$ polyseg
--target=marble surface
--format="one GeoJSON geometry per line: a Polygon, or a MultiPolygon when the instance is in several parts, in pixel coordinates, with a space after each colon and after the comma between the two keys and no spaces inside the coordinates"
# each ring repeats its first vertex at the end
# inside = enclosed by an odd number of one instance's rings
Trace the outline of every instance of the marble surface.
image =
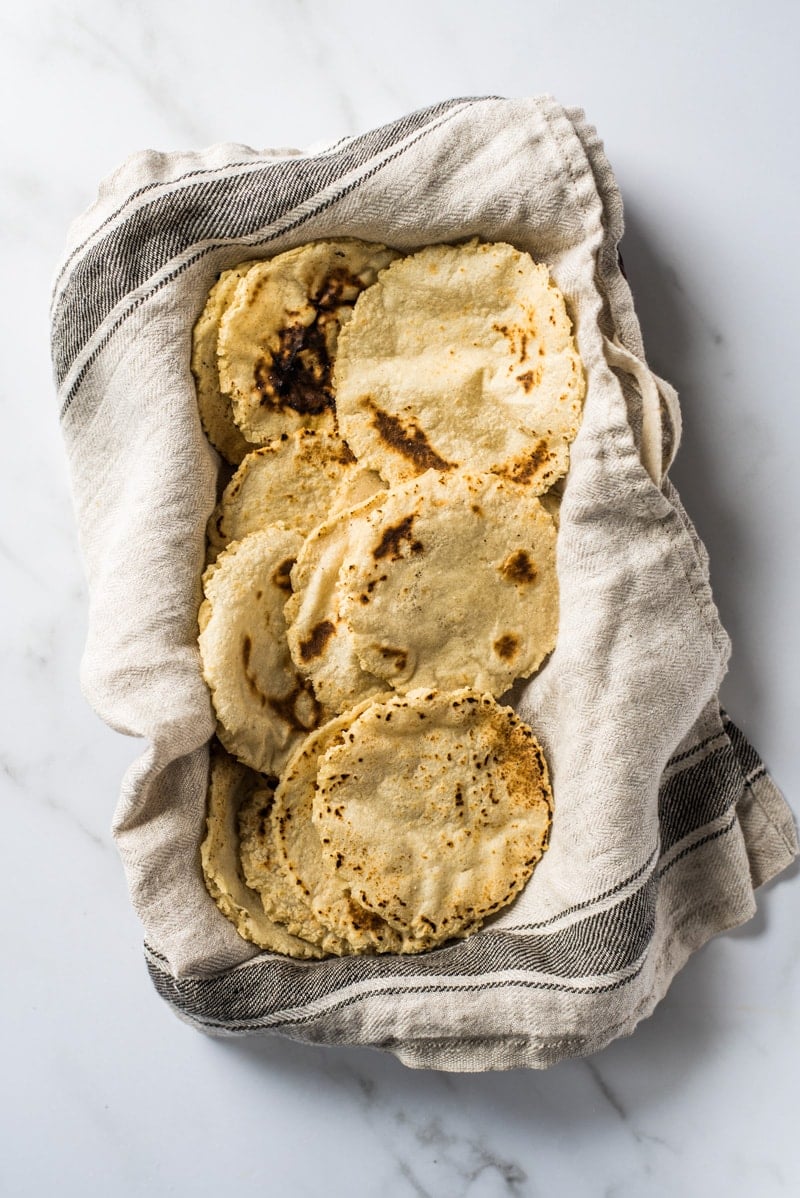
{"type": "Polygon", "coordinates": [[[6,516],[0,531],[0,579],[3,595],[1,788],[5,847],[0,1193],[11,1195],[265,1194],[463,1197],[553,1193],[615,1197],[797,1194],[800,1181],[796,1099],[800,1044],[800,930],[797,868],[766,889],[752,924],[707,946],[690,962],[650,1021],[590,1061],[570,1062],[543,1074],[452,1076],[408,1071],[391,1058],[365,1051],[319,1050],[275,1040],[210,1041],[178,1022],[151,989],[109,828],[121,772],[141,747],[107,730],[82,701],[77,677],[88,612],[48,359],[47,294],[69,220],[91,202],[98,180],[137,148],[195,148],[219,140],[299,146],[352,133],[449,95],[550,93],[584,107],[601,131],[628,205],[623,249],[653,367],[679,386],[686,436],[673,476],[711,552],[713,583],[735,650],[723,698],[795,805],[800,793],[797,741],[799,438],[796,349],[797,209],[798,9],[787,3],[491,3],[427,2],[396,6],[315,0],[31,1],[4,6],[0,15],[2,307],[0,317],[0,467],[6,516]]]}

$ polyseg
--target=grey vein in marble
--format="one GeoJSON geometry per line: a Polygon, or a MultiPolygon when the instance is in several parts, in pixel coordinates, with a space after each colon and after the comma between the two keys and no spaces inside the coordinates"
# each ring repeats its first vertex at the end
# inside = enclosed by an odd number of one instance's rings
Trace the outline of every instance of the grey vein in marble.
{"type": "Polygon", "coordinates": [[[75,13],[58,13],[54,43],[59,50],[69,50],[79,61],[115,76],[121,71],[161,117],[169,122],[174,131],[191,143],[202,144],[204,140],[204,129],[177,96],[176,71],[170,79],[156,57],[162,43],[153,28],[146,26],[140,7],[130,7],[130,11],[139,23],[137,44],[131,52],[123,48],[121,37],[106,34],[96,21],[90,23],[75,13]]]}
{"type": "Polygon", "coordinates": [[[27,801],[32,801],[64,818],[81,833],[84,838],[105,851],[110,849],[111,845],[72,808],[54,798],[52,794],[35,785],[28,771],[10,758],[6,752],[1,752],[0,757],[0,773],[6,778],[21,797],[27,801]]]}
{"type": "MultiPolygon", "coordinates": [[[[391,1092],[391,1083],[384,1078],[381,1085],[358,1070],[329,1057],[325,1070],[337,1087],[346,1090],[382,1147],[393,1159],[399,1174],[413,1193],[423,1198],[466,1198],[478,1180],[491,1176],[498,1194],[533,1196],[536,1192],[528,1174],[519,1162],[495,1151],[487,1144],[482,1130],[473,1134],[464,1127],[464,1117],[458,1113],[459,1080],[445,1074],[426,1079],[436,1098],[436,1109],[441,1107],[441,1097],[446,1097],[449,1117],[446,1123],[440,1114],[420,1115],[391,1092]]],[[[424,1105],[430,1107],[430,1095],[424,1105]]]]}
{"type": "Polygon", "coordinates": [[[585,1068],[586,1068],[603,1097],[618,1115],[623,1122],[628,1122],[628,1115],[622,1103],[602,1076],[598,1067],[588,1058],[584,1063],[585,1068]]]}
{"type": "Polygon", "coordinates": [[[335,71],[331,67],[332,57],[325,29],[321,30],[309,9],[306,0],[293,0],[294,17],[298,25],[297,45],[305,50],[310,50],[313,69],[321,76],[321,82],[332,91],[343,120],[341,134],[353,134],[361,123],[347,87],[342,84],[335,71]]]}
{"type": "Polygon", "coordinates": [[[30,561],[21,557],[4,542],[0,540],[0,557],[4,558],[15,570],[44,590],[49,591],[52,584],[46,581],[32,565],[30,561]]]}

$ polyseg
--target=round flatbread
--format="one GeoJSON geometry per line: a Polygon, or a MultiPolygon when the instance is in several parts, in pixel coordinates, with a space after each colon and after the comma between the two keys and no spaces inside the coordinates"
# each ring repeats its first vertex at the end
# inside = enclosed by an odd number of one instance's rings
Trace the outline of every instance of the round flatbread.
{"type": "Polygon", "coordinates": [[[289,763],[276,792],[272,813],[274,841],[279,867],[293,880],[298,891],[320,921],[344,938],[355,953],[401,951],[402,940],[379,915],[365,909],[351,897],[349,886],[341,885],[335,861],[331,867],[323,858],[324,845],[312,820],[312,812],[317,785],[317,771],[320,759],[331,747],[347,736],[350,723],[370,705],[369,700],[324,725],[308,737],[289,763]]]}
{"type": "Polygon", "coordinates": [[[482,244],[475,240],[459,246],[437,245],[397,261],[382,273],[376,285],[361,295],[340,338],[335,369],[337,413],[341,431],[358,458],[393,484],[431,468],[447,471],[461,467],[494,472],[540,493],[568,471],[569,450],[580,422],[585,383],[563,298],[543,265],[505,243],[482,244]]]}
{"type": "Polygon", "coordinates": [[[318,427],[333,423],[334,396],[332,373],[340,327],[349,316],[360,292],[374,282],[379,271],[398,255],[384,246],[351,239],[311,242],[256,265],[240,282],[220,322],[218,352],[221,389],[230,397],[236,422],[246,439],[259,444],[299,427],[318,427]]]}
{"type": "Polygon", "coordinates": [[[335,589],[339,622],[350,631],[339,638],[350,647],[364,671],[402,691],[422,685],[447,690],[469,685],[500,696],[516,678],[532,675],[555,645],[558,623],[558,589],[555,562],[556,531],[553,521],[535,495],[492,474],[472,475],[462,471],[445,474],[432,470],[371,500],[371,509],[350,527],[348,561],[340,569],[335,589]]]}
{"type": "MultiPolygon", "coordinates": [[[[485,918],[508,904],[524,886],[547,845],[551,819],[552,799],[546,762],[530,728],[507,707],[500,707],[493,698],[466,688],[452,694],[422,690],[372,703],[349,723],[347,734],[330,743],[319,763],[313,817],[326,866],[359,904],[387,921],[403,938],[404,951],[427,949],[475,930],[485,918]]],[[[332,925],[337,927],[337,912],[325,911],[332,925]]]]}
{"type": "Polygon", "coordinates": [[[298,676],[288,652],[283,608],[290,589],[290,572],[302,544],[302,535],[278,525],[253,534],[227,548],[204,576],[205,600],[199,612],[199,644],[204,676],[209,686],[218,721],[218,736],[226,748],[244,763],[261,772],[277,776],[293,750],[320,721],[321,709],[307,680],[298,676]]]}
{"type": "Polygon", "coordinates": [[[343,510],[325,521],[311,533],[303,545],[291,576],[293,593],[285,608],[288,645],[296,668],[311,680],[317,698],[331,713],[341,712],[368,696],[378,694],[387,689],[383,681],[362,669],[349,626],[341,617],[339,579],[353,559],[353,547],[363,521],[386,493],[382,491],[354,508],[343,510]]]}
{"type": "Polygon", "coordinates": [[[288,932],[317,947],[320,953],[346,955],[351,951],[347,941],[333,932],[316,918],[303,892],[281,867],[273,833],[272,811],[274,804],[274,790],[258,788],[240,808],[238,829],[242,872],[247,886],[259,895],[265,913],[288,932]]]}
{"type": "Polygon", "coordinates": [[[275,923],[265,912],[259,894],[248,887],[243,879],[239,859],[239,839],[237,820],[240,809],[255,793],[272,798],[266,779],[235,760],[221,749],[215,747],[211,754],[208,800],[207,831],[201,846],[201,863],[207,888],[221,911],[235,926],[240,935],[262,948],[299,958],[320,958],[323,954],[320,948],[289,933],[286,928],[275,923]]]}
{"type": "Polygon", "coordinates": [[[207,437],[224,458],[233,465],[238,465],[252,447],[236,426],[232,416],[230,399],[221,393],[220,388],[217,353],[220,319],[232,297],[238,282],[255,263],[247,261],[232,269],[224,271],[211,289],[203,312],[193,329],[191,367],[195,381],[200,419],[207,437]]]}
{"type": "Polygon", "coordinates": [[[333,432],[300,429],[248,454],[229,483],[208,525],[209,560],[213,560],[230,542],[241,540],[250,533],[278,523],[306,535],[333,510],[343,505],[349,506],[384,488],[379,477],[358,464],[346,444],[333,432]]]}

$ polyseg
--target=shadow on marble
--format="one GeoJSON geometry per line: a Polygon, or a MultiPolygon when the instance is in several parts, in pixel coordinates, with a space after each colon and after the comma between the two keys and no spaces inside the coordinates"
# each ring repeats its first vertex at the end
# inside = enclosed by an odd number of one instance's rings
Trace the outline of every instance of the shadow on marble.
{"type": "Polygon", "coordinates": [[[730,670],[723,686],[723,704],[729,705],[731,718],[745,722],[757,745],[763,726],[763,681],[758,668],[757,629],[747,617],[747,609],[753,608],[754,579],[758,574],[759,546],[749,541],[745,524],[737,515],[738,508],[727,503],[724,496],[730,493],[730,479],[726,487],[724,473],[736,469],[736,464],[725,459],[722,447],[731,444],[715,427],[715,417],[729,408],[725,394],[732,381],[724,352],[726,338],[670,262],[670,252],[662,233],[656,238],[634,206],[626,206],[626,229],[621,248],[641,327],[648,360],[654,371],[674,384],[680,396],[683,424],[682,442],[670,474],[686,508],[709,552],[714,596],[733,646],[730,670]]]}
{"type": "MultiPolygon", "coordinates": [[[[572,1125],[595,1120],[599,1109],[618,1118],[625,1105],[603,1074],[625,1068],[628,1086],[634,1073],[671,1078],[673,1088],[721,1049],[722,1032],[712,1012],[726,1001],[726,989],[718,954],[707,945],[681,971],[655,1012],[638,1026],[633,1036],[622,1038],[588,1060],[568,1060],[546,1071],[525,1070],[480,1074],[457,1074],[408,1069],[389,1054],[365,1048],[335,1048],[301,1044],[275,1036],[259,1036],[217,1042],[221,1051],[239,1059],[239,1063],[255,1070],[268,1070],[271,1076],[285,1074],[293,1084],[314,1084],[323,1075],[333,1076],[349,1088],[360,1091],[365,1100],[378,1097],[382,1087],[390,1087],[393,1101],[400,1107],[423,1100],[436,1102],[453,1093],[495,1117],[513,1121],[519,1114],[521,1099],[526,1121],[533,1114],[546,1121],[556,1116],[572,1125]]],[[[636,1105],[648,1102],[646,1094],[636,1105]]]]}
{"type": "MultiPolygon", "coordinates": [[[[537,1194],[538,1167],[548,1154],[563,1162],[558,1169],[579,1174],[582,1166],[572,1157],[578,1145],[593,1158],[606,1160],[644,1182],[651,1171],[681,1172],[681,1137],[694,1125],[688,1112],[707,1100],[735,1054],[742,1056],[742,1021],[754,1020],[748,994],[731,992],[745,947],[732,954],[728,934],[715,939],[692,956],[652,1015],[642,1021],[632,1035],[619,1039],[591,1058],[566,1061],[547,1071],[525,1070],[479,1074],[459,1074],[408,1069],[390,1054],[364,1048],[334,1048],[298,1043],[275,1036],[209,1041],[210,1053],[221,1055],[252,1094],[285,1094],[288,1105],[324,1113],[334,1142],[354,1124],[359,1127],[365,1162],[391,1157],[404,1176],[404,1187],[395,1191],[433,1198],[440,1194],[537,1194]]],[[[798,865],[759,891],[759,915],[736,935],[763,936],[771,890],[796,876],[798,865]]]]}

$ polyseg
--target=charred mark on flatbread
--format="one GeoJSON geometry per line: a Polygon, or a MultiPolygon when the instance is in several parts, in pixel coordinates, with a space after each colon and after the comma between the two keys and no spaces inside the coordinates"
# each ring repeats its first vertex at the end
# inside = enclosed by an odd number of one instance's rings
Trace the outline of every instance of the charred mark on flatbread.
{"type": "Polygon", "coordinates": [[[333,395],[331,385],[331,364],[324,332],[315,321],[309,326],[298,324],[281,329],[278,335],[278,345],[271,355],[257,360],[254,374],[255,390],[259,393],[261,405],[285,410],[290,409],[302,415],[317,415],[333,407],[333,395]]]}
{"type": "Polygon", "coordinates": [[[359,905],[351,899],[348,899],[348,907],[350,918],[355,929],[359,931],[384,932],[388,929],[384,920],[376,914],[359,905]]]}
{"type": "Polygon", "coordinates": [[[385,530],[378,545],[373,551],[373,556],[376,561],[387,557],[390,561],[398,560],[402,557],[401,546],[403,542],[407,542],[411,554],[416,555],[423,552],[424,548],[423,543],[413,537],[411,532],[415,517],[413,513],[403,519],[395,526],[385,530]]]}
{"type": "Polygon", "coordinates": [[[534,582],[537,577],[537,568],[525,549],[518,549],[513,552],[505,559],[500,568],[501,575],[508,581],[517,584],[528,584],[534,582]]]}
{"type": "Polygon", "coordinates": [[[267,697],[267,701],[271,709],[296,732],[309,732],[318,726],[322,709],[314,694],[309,680],[297,678],[294,687],[284,698],[267,697]]]}
{"type": "Polygon", "coordinates": [[[360,602],[365,605],[370,602],[370,598],[377,585],[381,582],[387,581],[387,574],[382,574],[379,578],[371,579],[366,585],[365,592],[360,595],[360,602]]]}
{"type": "Polygon", "coordinates": [[[493,647],[496,654],[504,660],[510,661],[515,657],[519,649],[519,640],[514,634],[506,633],[496,640],[493,647]]]}
{"type": "Polygon", "coordinates": [[[405,670],[407,665],[407,654],[405,650],[394,648],[387,646],[381,646],[380,651],[381,657],[387,662],[393,662],[395,670],[399,673],[405,670]]]}
{"type": "Polygon", "coordinates": [[[534,370],[529,370],[516,376],[517,381],[521,383],[526,393],[529,393],[534,387],[538,385],[541,380],[542,373],[541,368],[534,370]]]}
{"type": "Polygon", "coordinates": [[[509,462],[493,468],[492,473],[523,485],[528,483],[540,474],[541,469],[550,458],[547,443],[544,439],[540,439],[532,449],[509,462]]]}
{"type": "Polygon", "coordinates": [[[267,695],[260,687],[255,676],[250,670],[250,659],[252,651],[252,639],[246,634],[242,644],[242,658],[246,682],[252,694],[258,698],[262,707],[268,706],[295,731],[308,732],[318,725],[322,709],[314,694],[310,681],[306,679],[296,678],[295,685],[287,695],[280,697],[267,695]]]}
{"type": "Polygon", "coordinates": [[[250,691],[259,701],[262,708],[268,703],[268,697],[261,689],[258,684],[256,677],[250,670],[250,659],[252,651],[252,641],[249,635],[245,635],[242,642],[242,660],[245,679],[250,691]]]}
{"type": "Polygon", "coordinates": [[[267,792],[265,799],[257,811],[258,827],[258,836],[263,839],[267,834],[267,826],[274,804],[274,792],[267,792]]]}
{"type": "Polygon", "coordinates": [[[381,439],[391,448],[411,461],[420,474],[429,469],[446,471],[454,468],[454,464],[441,457],[428,440],[424,431],[411,421],[405,424],[397,417],[379,408],[372,401],[367,401],[367,406],[372,412],[372,424],[381,439]]]}
{"type": "Polygon", "coordinates": [[[492,324],[492,330],[499,333],[507,339],[512,353],[518,355],[521,364],[528,356],[528,337],[535,334],[531,319],[531,325],[528,329],[522,325],[492,324]]]}
{"type": "Polygon", "coordinates": [[[344,305],[350,306],[354,303],[363,287],[363,283],[358,277],[344,267],[332,269],[315,294],[310,298],[310,302],[319,314],[326,312],[336,311],[344,305]]]}
{"type": "MultiPolygon", "coordinates": [[[[311,320],[291,323],[279,331],[277,348],[256,363],[255,370],[255,387],[262,405],[292,410],[304,415],[318,415],[334,407],[332,372],[331,343],[335,344],[342,307],[350,308],[363,287],[362,282],[345,268],[336,268],[330,272],[309,300],[313,313],[311,320]]],[[[301,316],[299,312],[290,312],[287,316],[301,316]]]]}
{"type": "Polygon", "coordinates": [[[278,588],[288,593],[292,591],[290,578],[291,570],[295,563],[295,559],[288,558],[278,565],[272,576],[272,582],[278,588]]]}
{"type": "Polygon", "coordinates": [[[299,644],[299,653],[303,662],[307,662],[321,655],[328,641],[335,631],[335,626],[331,621],[325,620],[317,624],[311,631],[310,635],[299,644]]]}

